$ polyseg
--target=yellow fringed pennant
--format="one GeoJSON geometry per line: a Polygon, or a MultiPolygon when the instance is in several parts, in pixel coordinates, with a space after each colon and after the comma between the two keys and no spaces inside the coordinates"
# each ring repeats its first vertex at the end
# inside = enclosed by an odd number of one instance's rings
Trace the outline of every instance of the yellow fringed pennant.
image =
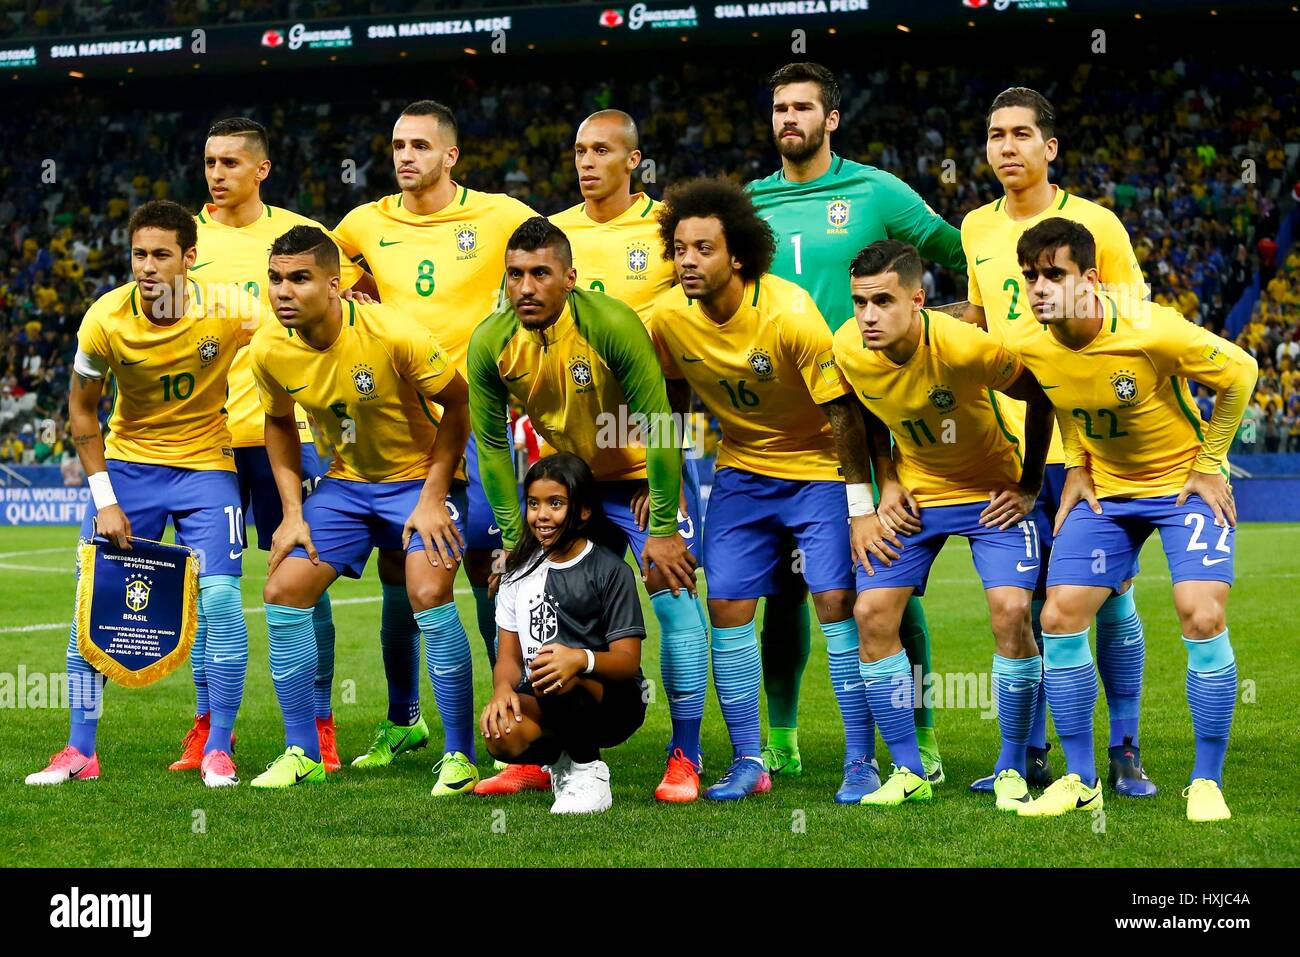
{"type": "Polygon", "coordinates": [[[79,577],[75,614],[78,650],[86,661],[105,677],[125,687],[144,687],[170,674],[188,658],[197,630],[199,561],[190,548],[131,537],[132,550],[119,549],[110,544],[83,541],[78,548],[79,577]]]}

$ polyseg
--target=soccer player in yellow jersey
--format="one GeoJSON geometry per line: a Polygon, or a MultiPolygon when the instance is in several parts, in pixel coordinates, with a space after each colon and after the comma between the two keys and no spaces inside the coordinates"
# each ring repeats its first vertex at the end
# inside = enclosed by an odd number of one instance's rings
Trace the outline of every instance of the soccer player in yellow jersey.
{"type": "Polygon", "coordinates": [[[931,784],[924,777],[914,716],[912,668],[899,640],[899,628],[908,599],[924,592],[932,564],[950,534],[966,537],[986,594],[996,646],[992,669],[1002,744],[996,767],[997,807],[1013,811],[1028,798],[1026,747],[1043,669],[1028,620],[1040,562],[1036,527],[1030,516],[1037,502],[1051,428],[1051,406],[1035,379],[1010,352],[979,329],[948,314],[925,310],[921,260],[914,247],[896,240],[880,240],[863,249],[849,267],[856,322],[843,324],[835,335],[835,361],[869,411],[889,428],[895,442],[872,443],[878,451],[875,473],[880,490],[879,512],[872,514],[869,488],[850,489],[852,537],[854,556],[859,565],[855,611],[861,643],[860,673],[866,699],[889,750],[895,771],[879,789],[861,798],[864,805],[891,805],[931,799],[931,784]],[[997,393],[1028,401],[1030,413],[1024,446],[1002,423],[997,393]]]}
{"type": "Polygon", "coordinates": [[[1098,686],[1088,643],[1089,624],[1099,608],[1119,587],[1130,564],[1151,533],[1158,529],[1173,580],[1173,600],[1188,653],[1186,688],[1196,743],[1186,814],[1192,821],[1221,820],[1230,816],[1221,791],[1224,760],[1236,696],[1236,665],[1224,614],[1233,577],[1236,516],[1225,457],[1256,383],[1258,365],[1244,350],[1185,320],[1177,311],[1156,304],[1113,299],[1100,286],[1095,239],[1085,226],[1069,219],[1049,218],[1022,235],[1016,250],[1030,307],[1049,332],[1023,345],[1019,357],[1038,376],[1056,410],[1066,448],[1068,473],[1058,516],[1042,617],[1045,689],[1069,771],[1036,800],[1018,807],[1020,815],[1051,816],[1103,806],[1094,764],[1092,721],[1098,686]],[[1211,422],[1203,422],[1188,389],[1187,377],[1218,391],[1211,422]]]}
{"type": "MultiPolygon", "coordinates": [[[[404,586],[426,640],[430,674],[444,727],[445,748],[434,796],[470,793],[475,783],[470,647],[454,606],[453,583],[463,544],[464,482],[455,478],[469,430],[467,386],[432,333],[394,307],[340,299],[338,249],[322,229],[298,225],[277,239],[271,249],[268,278],[279,323],[265,323],[252,345],[253,368],[266,417],[267,448],[286,517],[274,537],[265,596],[272,674],[286,729],[286,751],[252,785],[277,789],[324,778],[311,700],[316,661],[311,609],[339,574],[359,579],[373,547],[389,554],[380,576],[391,587],[404,586]],[[304,504],[298,472],[299,442],[294,413],[295,400],[313,415],[336,451],[328,474],[304,504]],[[431,411],[434,401],[443,407],[438,422],[431,411]]],[[[418,699],[418,682],[408,695],[418,699]]],[[[409,661],[397,673],[411,673],[409,661]]]]}
{"type": "MultiPolygon", "coordinates": [[[[535,214],[524,204],[504,194],[479,192],[457,183],[450,175],[460,155],[456,119],[449,108],[430,99],[410,103],[398,118],[392,132],[393,165],[400,192],[354,208],[338,225],[335,235],[347,255],[367,268],[377,285],[382,300],[433,331],[462,377],[471,332],[499,303],[506,242],[517,226],[535,214]]],[[[494,553],[501,549],[501,535],[478,481],[477,446],[472,436],[466,450],[465,472],[469,480],[465,569],[474,594],[478,627],[491,661],[496,641],[495,606],[487,588],[494,553]]],[[[392,713],[381,725],[373,748],[353,763],[363,767],[378,767],[392,760],[392,750],[380,738],[392,741],[404,734],[402,722],[389,726],[398,716],[392,713]]],[[[414,628],[409,616],[400,617],[402,594],[390,591],[385,600],[384,632],[394,645],[414,628]]],[[[502,418],[502,435],[508,433],[509,422],[502,418]]]]}
{"type": "MultiPolygon", "coordinates": [[[[556,449],[580,456],[591,468],[603,514],[592,525],[592,537],[621,557],[631,546],[660,628],[660,660],[673,731],[665,774],[655,793],[659,800],[683,803],[697,799],[699,790],[700,732],[707,689],[707,628],[693,585],[700,512],[696,485],[684,482],[678,423],[671,417],[663,377],[649,334],[632,308],[612,296],[578,287],[567,236],[552,223],[538,216],[525,222],[510,238],[505,261],[507,302],[480,325],[471,340],[469,378],[473,423],[479,442],[483,485],[511,550],[520,541],[522,521],[510,447],[496,427],[511,400],[521,404],[540,434],[556,449]]],[[[497,776],[481,783],[478,793],[501,794],[551,786],[541,767],[514,763],[497,776]]]]}
{"type": "Polygon", "coordinates": [[[680,285],[664,294],[651,309],[650,330],[666,376],[673,412],[687,414],[692,390],[721,423],[722,438],[708,507],[704,547],[714,680],[733,747],[733,764],[704,795],[712,800],[735,800],[770,790],[772,780],[761,754],[758,710],[761,669],[754,619],[759,598],[773,593],[789,536],[797,544],[796,568],[805,579],[831,650],[832,679],[846,727],[845,779],[836,800],[854,802],[879,785],[858,671],[845,481],[867,482],[866,452],[861,447],[844,456],[861,474],[842,475],[836,449],[861,414],[835,364],[830,331],[808,292],[767,272],[774,254],[774,237],[746,192],[728,181],[699,179],[669,189],[660,218],[663,256],[672,257],[680,285]]]}
{"type": "Polygon", "coordinates": [[[615,297],[633,308],[645,321],[651,302],[675,283],[673,265],[658,254],[657,202],[642,191],[631,193],[631,176],[641,163],[637,128],[631,116],[620,110],[603,110],[589,116],[576,130],[574,160],[583,202],[549,218],[570,239],[579,286],[615,297]]]}
{"type": "MultiPolygon", "coordinates": [[[[233,728],[243,692],[248,644],[239,588],[244,540],[233,454],[224,407],[227,373],[235,353],[251,339],[258,320],[257,305],[219,288],[202,286],[187,274],[197,255],[194,217],[175,202],[153,201],[138,207],[128,222],[134,282],[105,293],[90,308],[80,326],[69,401],[69,420],[74,444],[90,482],[94,503],[83,522],[81,538],[88,540],[96,533],[125,548],[131,535],[160,540],[170,518],[179,543],[195,549],[200,559],[199,602],[209,631],[203,654],[210,699],[210,727],[201,761],[201,778],[208,787],[238,784],[231,756],[233,728]],[[108,376],[112,376],[115,400],[106,441],[102,439],[96,411],[108,376]]],[[[44,770],[28,776],[28,784],[53,784],[99,777],[95,740],[101,708],[102,679],[78,652],[75,620],[67,649],[71,721],[69,743],[44,770]]]]}
{"type": "MultiPolygon", "coordinates": [[[[204,172],[211,199],[196,215],[200,256],[192,271],[208,284],[235,284],[260,303],[268,316],[270,303],[266,287],[266,254],[274,239],[293,225],[320,225],[293,212],[262,202],[260,188],[272,168],[266,131],[259,123],[245,117],[230,117],[213,123],[204,146],[204,172]]],[[[245,520],[251,515],[257,527],[258,548],[269,551],[272,534],[281,522],[280,502],[264,447],[263,417],[247,351],[240,350],[230,368],[226,407],[240,489],[240,503],[245,520]]],[[[317,719],[328,771],[339,769],[331,704],[334,651],[334,625],[327,595],[316,610],[314,620],[320,656],[315,695],[317,719]]],[[[199,767],[210,723],[203,649],[206,641],[206,620],[200,616],[192,663],[197,702],[194,724],[185,736],[182,757],[170,766],[173,771],[199,767]]],[[[312,440],[305,413],[299,415],[304,491],[307,495],[326,471],[312,440]]],[[[360,268],[348,262],[341,281],[351,287],[362,275],[360,268]]]]}
{"type": "MultiPolygon", "coordinates": [[[[1016,242],[1023,233],[1050,216],[1082,222],[1096,238],[1099,277],[1110,293],[1122,299],[1143,300],[1145,293],[1141,272],[1124,226],[1112,211],[1072,194],[1049,182],[1049,164],[1057,157],[1056,118],[1051,104],[1035,90],[1016,86],[995,97],[987,118],[986,158],[1006,192],[1001,198],[967,214],[960,228],[968,265],[970,307],[965,318],[982,326],[1014,353],[1047,334],[1040,323],[1034,321],[1015,253],[1016,242]]],[[[1118,593],[1103,605],[1097,616],[1098,667],[1105,687],[1110,720],[1109,780],[1119,796],[1146,797],[1157,791],[1143,769],[1139,747],[1140,702],[1146,645],[1130,582],[1136,573],[1136,563],[1118,593]]],[[[1057,511],[1066,470],[1059,435],[1054,428],[1045,476],[1042,509],[1036,511],[1043,560],[1033,612],[1036,639],[1042,643],[1039,621],[1053,541],[1051,522],[1044,519],[1057,511]]],[[[1047,757],[1046,700],[1040,697],[1030,740],[1029,781],[1035,787],[1047,786],[1053,777],[1047,757]]],[[[1015,431],[1023,431],[1024,410],[1020,403],[1011,403],[1005,411],[1015,431]]],[[[993,775],[975,781],[971,790],[992,791],[993,775]]]]}

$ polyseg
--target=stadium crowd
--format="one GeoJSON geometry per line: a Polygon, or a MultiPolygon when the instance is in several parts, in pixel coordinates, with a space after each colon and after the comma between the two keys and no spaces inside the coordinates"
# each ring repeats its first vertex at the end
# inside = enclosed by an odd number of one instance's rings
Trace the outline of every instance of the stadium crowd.
{"type": "MultiPolygon", "coordinates": [[[[261,101],[246,97],[219,110],[182,103],[142,113],[83,92],[34,100],[28,122],[7,127],[0,165],[0,462],[57,463],[74,456],[63,448],[66,389],[78,322],[91,300],[129,278],[125,229],[129,210],[148,199],[170,198],[196,209],[207,199],[200,165],[205,133],[213,117],[240,112],[260,119],[270,130],[274,168],[263,194],[271,201],[332,224],[358,203],[395,191],[388,154],[389,125],[404,101],[396,93],[357,87],[347,98],[261,101]]],[[[1092,65],[1060,70],[1018,70],[1014,80],[1042,89],[1058,106],[1061,149],[1052,177],[1065,188],[1112,207],[1126,224],[1154,298],[1219,333],[1229,312],[1260,271],[1261,296],[1237,341],[1260,361],[1260,386],[1235,451],[1300,451],[1300,250],[1280,256],[1275,239],[1300,152],[1300,90],[1289,74],[1260,66],[1178,61],[1165,71],[1092,65]]],[[[654,196],[675,179],[721,173],[743,182],[766,175],[777,165],[769,124],[770,96],[757,69],[749,80],[733,67],[688,65],[647,78],[629,62],[597,82],[500,80],[446,71],[438,95],[458,109],[464,150],[453,176],[478,189],[506,191],[546,215],[573,205],[577,192],[568,145],[579,118],[610,105],[626,110],[641,123],[644,188],[654,196]]],[[[899,174],[952,224],[1001,193],[985,162],[984,109],[1009,80],[1005,69],[903,66],[841,75],[845,98],[836,151],[899,174]]],[[[927,294],[934,302],[965,299],[965,278],[935,267],[924,276],[927,294]]],[[[292,4],[227,3],[204,6],[206,16],[241,11],[250,19],[292,4]]],[[[39,5],[70,17],[98,5],[39,5]]],[[[112,17],[144,5],[112,4],[112,17]]],[[[397,0],[370,6],[402,9],[413,5],[397,0]]],[[[1207,418],[1213,397],[1199,397],[1207,418]]]]}

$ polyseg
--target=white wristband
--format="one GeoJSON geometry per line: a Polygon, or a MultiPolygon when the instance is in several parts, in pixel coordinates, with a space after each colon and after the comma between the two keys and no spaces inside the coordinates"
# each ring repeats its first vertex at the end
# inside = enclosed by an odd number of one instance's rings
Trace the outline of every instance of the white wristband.
{"type": "Polygon", "coordinates": [[[88,481],[94,503],[97,511],[118,504],[112,487],[110,477],[106,470],[89,476],[88,481]]]}
{"type": "Polygon", "coordinates": [[[851,483],[845,485],[848,505],[848,511],[851,518],[867,516],[874,514],[875,510],[870,484],[862,483],[851,483]]]}
{"type": "Polygon", "coordinates": [[[587,665],[583,673],[586,674],[590,674],[594,671],[595,665],[595,660],[594,653],[589,649],[585,649],[585,653],[587,658],[587,665]]]}

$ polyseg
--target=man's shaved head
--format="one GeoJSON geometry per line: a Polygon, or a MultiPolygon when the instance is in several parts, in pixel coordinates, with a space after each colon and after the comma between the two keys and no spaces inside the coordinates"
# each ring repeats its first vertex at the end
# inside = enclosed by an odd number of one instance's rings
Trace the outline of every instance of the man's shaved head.
{"type": "Polygon", "coordinates": [[[578,139],[582,138],[585,130],[590,135],[595,134],[595,130],[589,128],[593,123],[620,135],[622,144],[629,152],[639,148],[639,135],[636,124],[632,117],[624,111],[611,109],[594,112],[585,119],[578,129],[578,139]]]}

